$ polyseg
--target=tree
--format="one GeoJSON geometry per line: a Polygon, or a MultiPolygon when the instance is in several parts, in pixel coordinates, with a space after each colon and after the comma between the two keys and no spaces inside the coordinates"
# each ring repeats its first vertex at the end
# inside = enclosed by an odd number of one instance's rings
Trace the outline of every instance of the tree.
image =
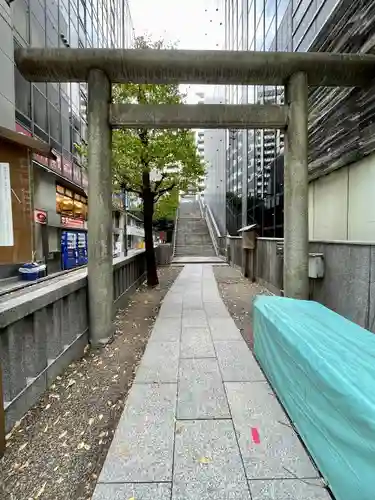
{"type": "MultiPolygon", "coordinates": [[[[178,203],[178,193],[183,190],[196,185],[204,173],[204,167],[198,155],[193,132],[186,130],[120,129],[113,132],[113,174],[115,184],[123,189],[137,194],[142,200],[143,206],[147,271],[147,282],[150,287],[158,284],[155,254],[153,242],[152,224],[156,204],[158,204],[160,215],[162,211],[178,203]]],[[[117,103],[160,104],[180,104],[184,102],[184,97],[181,93],[177,84],[162,85],[140,84],[128,84],[114,85],[113,92],[113,100],[117,103]]],[[[135,48],[142,49],[147,48],[160,49],[164,48],[164,43],[160,41],[153,43],[141,36],[135,40],[135,48]]]]}
{"type": "MultiPolygon", "coordinates": [[[[177,207],[179,192],[196,187],[204,174],[205,168],[200,159],[197,150],[193,132],[186,130],[121,129],[113,131],[112,142],[112,168],[114,191],[120,191],[124,190],[137,194],[142,201],[143,206],[142,210],[144,218],[146,260],[147,268],[147,282],[149,286],[156,286],[158,282],[155,253],[153,242],[153,217],[157,206],[158,217],[166,217],[167,212],[170,217],[177,207]]],[[[177,84],[162,85],[140,84],[115,84],[112,90],[114,103],[139,104],[180,104],[184,103],[184,97],[177,84]]],[[[160,49],[167,48],[163,41],[152,42],[144,37],[138,37],[135,41],[134,47],[138,49],[160,49]]],[[[75,145],[78,151],[82,156],[87,156],[87,149],[82,145],[75,145]]]]}

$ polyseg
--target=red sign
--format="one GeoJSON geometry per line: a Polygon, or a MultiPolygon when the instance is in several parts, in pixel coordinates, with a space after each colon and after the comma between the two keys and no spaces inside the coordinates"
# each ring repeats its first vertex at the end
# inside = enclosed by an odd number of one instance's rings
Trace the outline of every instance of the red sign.
{"type": "Polygon", "coordinates": [[[73,167],[72,163],[68,160],[64,158],[63,159],[63,175],[68,178],[71,179],[72,179],[73,173],[73,167]]]}
{"type": "Polygon", "coordinates": [[[57,151],[53,149],[52,151],[55,156],[56,156],[56,160],[54,160],[50,159],[50,161],[49,165],[51,169],[60,174],[62,174],[62,167],[61,154],[57,152],[57,151]]]}
{"type": "Polygon", "coordinates": [[[83,168],[82,170],[82,185],[86,193],[88,189],[88,178],[87,173],[83,168]]]}
{"type": "Polygon", "coordinates": [[[28,130],[22,126],[20,124],[16,123],[16,130],[17,132],[27,136],[32,137],[32,133],[28,130]]]}
{"type": "Polygon", "coordinates": [[[47,224],[48,216],[47,217],[47,212],[43,210],[35,209],[34,212],[34,220],[36,223],[43,224],[47,224]]]}
{"type": "Polygon", "coordinates": [[[64,227],[77,228],[84,228],[84,221],[79,219],[77,219],[70,217],[62,216],[61,219],[61,223],[64,227]]]}
{"type": "Polygon", "coordinates": [[[81,185],[82,185],[81,169],[77,164],[73,164],[73,180],[76,184],[81,185]]]}
{"type": "Polygon", "coordinates": [[[33,155],[33,159],[37,162],[44,166],[49,167],[49,162],[48,158],[45,157],[37,153],[34,153],[33,155]]]}

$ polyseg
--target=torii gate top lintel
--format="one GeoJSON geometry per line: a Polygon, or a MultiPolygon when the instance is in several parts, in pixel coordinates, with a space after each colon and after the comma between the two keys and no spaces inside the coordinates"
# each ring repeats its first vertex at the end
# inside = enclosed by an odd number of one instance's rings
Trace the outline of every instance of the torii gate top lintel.
{"type": "Polygon", "coordinates": [[[293,74],[301,71],[307,75],[308,84],[312,86],[365,86],[372,80],[375,73],[375,55],[301,52],[278,52],[182,50],[128,49],[22,48],[15,51],[15,61],[23,76],[31,81],[46,81],[50,82],[63,81],[87,81],[91,69],[101,69],[113,83],[127,82],[165,84],[169,83],[263,85],[284,85],[293,74]]]}
{"type": "MultiPolygon", "coordinates": [[[[112,191],[111,134],[114,127],[138,128],[207,128],[284,128],[285,160],[284,181],[284,295],[305,300],[309,297],[308,249],[308,86],[368,86],[375,76],[375,56],[358,54],[213,51],[90,49],[52,49],[24,48],[15,50],[15,61],[23,76],[31,81],[64,82],[88,82],[88,159],[90,215],[88,221],[88,282],[91,343],[98,345],[105,343],[112,334],[113,302],[112,246],[112,224],[111,195],[112,191]],[[238,85],[285,85],[285,105],[264,104],[230,105],[136,105],[112,103],[111,84],[123,82],[161,84],[176,83],[238,85]]],[[[152,246],[152,236],[148,233],[146,245],[152,246]]]]}

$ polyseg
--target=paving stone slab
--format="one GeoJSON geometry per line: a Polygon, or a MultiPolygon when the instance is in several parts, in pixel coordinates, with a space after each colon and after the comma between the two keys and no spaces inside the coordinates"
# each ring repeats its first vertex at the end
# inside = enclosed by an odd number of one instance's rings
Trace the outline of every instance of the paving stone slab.
{"type": "Polygon", "coordinates": [[[212,338],[214,341],[227,340],[237,340],[241,341],[242,337],[240,332],[232,318],[214,318],[210,317],[208,320],[212,338]]]}
{"type": "Polygon", "coordinates": [[[230,319],[231,318],[229,313],[226,307],[222,301],[220,302],[206,302],[205,301],[204,306],[208,319],[213,318],[226,318],[230,319]]]}
{"type": "Polygon", "coordinates": [[[200,498],[215,499],[214,493],[221,490],[225,491],[227,485],[231,485],[231,490],[236,487],[240,490],[245,489],[246,481],[243,466],[231,420],[197,420],[177,422],[176,426],[173,484],[173,498],[183,498],[180,493],[185,491],[190,483],[194,482],[200,485],[200,496],[194,496],[194,489],[191,496],[186,498],[196,499],[200,498]]]}
{"type": "Polygon", "coordinates": [[[177,384],[135,384],[130,391],[125,408],[119,423],[99,478],[99,483],[148,482],[156,482],[171,481],[172,477],[175,413],[177,390],[177,384]]]}
{"type": "Polygon", "coordinates": [[[136,374],[135,383],[176,383],[178,375],[179,342],[150,342],[147,347],[146,350],[136,374]]]}
{"type": "Polygon", "coordinates": [[[214,341],[214,344],[222,375],[224,381],[264,381],[265,377],[261,371],[259,366],[245,342],[242,340],[238,341],[214,341]]]}
{"type": "Polygon", "coordinates": [[[170,500],[171,496],[171,484],[165,483],[155,483],[139,484],[135,483],[115,484],[110,484],[107,483],[103,484],[98,484],[95,490],[92,500],[127,500],[132,498],[136,500],[170,500]]]}
{"type": "Polygon", "coordinates": [[[227,483],[223,477],[223,480],[214,480],[202,483],[200,482],[194,481],[184,484],[174,484],[172,492],[172,500],[251,500],[249,490],[247,485],[243,483],[227,483]]]}
{"type": "Polygon", "coordinates": [[[188,315],[185,311],[182,317],[182,327],[203,327],[208,328],[208,323],[207,318],[204,312],[205,311],[195,311],[189,310],[189,311],[188,315]],[[198,314],[194,314],[194,312],[196,313],[198,314]],[[200,313],[202,312],[203,314],[200,313]]]}
{"type": "Polygon", "coordinates": [[[181,318],[158,318],[155,323],[150,339],[150,341],[154,341],[163,342],[168,341],[173,342],[177,342],[180,340],[181,332],[181,318]]]}
{"type": "Polygon", "coordinates": [[[298,480],[286,479],[287,480],[250,481],[249,484],[252,496],[252,500],[331,500],[331,497],[323,486],[322,482],[319,480],[310,479],[303,482],[298,480]]]}
{"type": "Polygon", "coordinates": [[[216,359],[181,359],[179,370],[179,384],[177,408],[177,418],[181,419],[230,418],[229,409],[218,365],[216,359]]]}
{"type": "Polygon", "coordinates": [[[225,387],[236,433],[248,479],[297,478],[315,478],[319,475],[287,417],[268,384],[261,382],[253,383],[226,383],[225,387]],[[257,436],[253,436],[254,428],[257,436]]]}
{"type": "Polygon", "coordinates": [[[161,309],[160,309],[158,317],[163,318],[180,318],[182,314],[182,302],[178,304],[170,304],[162,305],[161,309]]]}
{"type": "Polygon", "coordinates": [[[181,338],[181,347],[180,358],[207,358],[216,356],[212,340],[210,330],[207,328],[201,327],[183,327],[181,338]]]}

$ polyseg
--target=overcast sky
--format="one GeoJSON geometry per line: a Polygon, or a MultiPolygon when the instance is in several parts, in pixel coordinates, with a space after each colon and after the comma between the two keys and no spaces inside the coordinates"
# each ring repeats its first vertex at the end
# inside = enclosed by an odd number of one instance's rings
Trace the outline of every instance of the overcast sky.
{"type": "MultiPolygon", "coordinates": [[[[224,45],[224,14],[220,5],[220,0],[129,0],[130,8],[136,36],[146,34],[157,40],[162,38],[166,41],[177,43],[179,49],[221,49],[224,45]]],[[[206,94],[210,94],[212,90],[206,87],[191,86],[188,90],[189,102],[194,102],[196,91],[206,91],[206,94]]]]}

